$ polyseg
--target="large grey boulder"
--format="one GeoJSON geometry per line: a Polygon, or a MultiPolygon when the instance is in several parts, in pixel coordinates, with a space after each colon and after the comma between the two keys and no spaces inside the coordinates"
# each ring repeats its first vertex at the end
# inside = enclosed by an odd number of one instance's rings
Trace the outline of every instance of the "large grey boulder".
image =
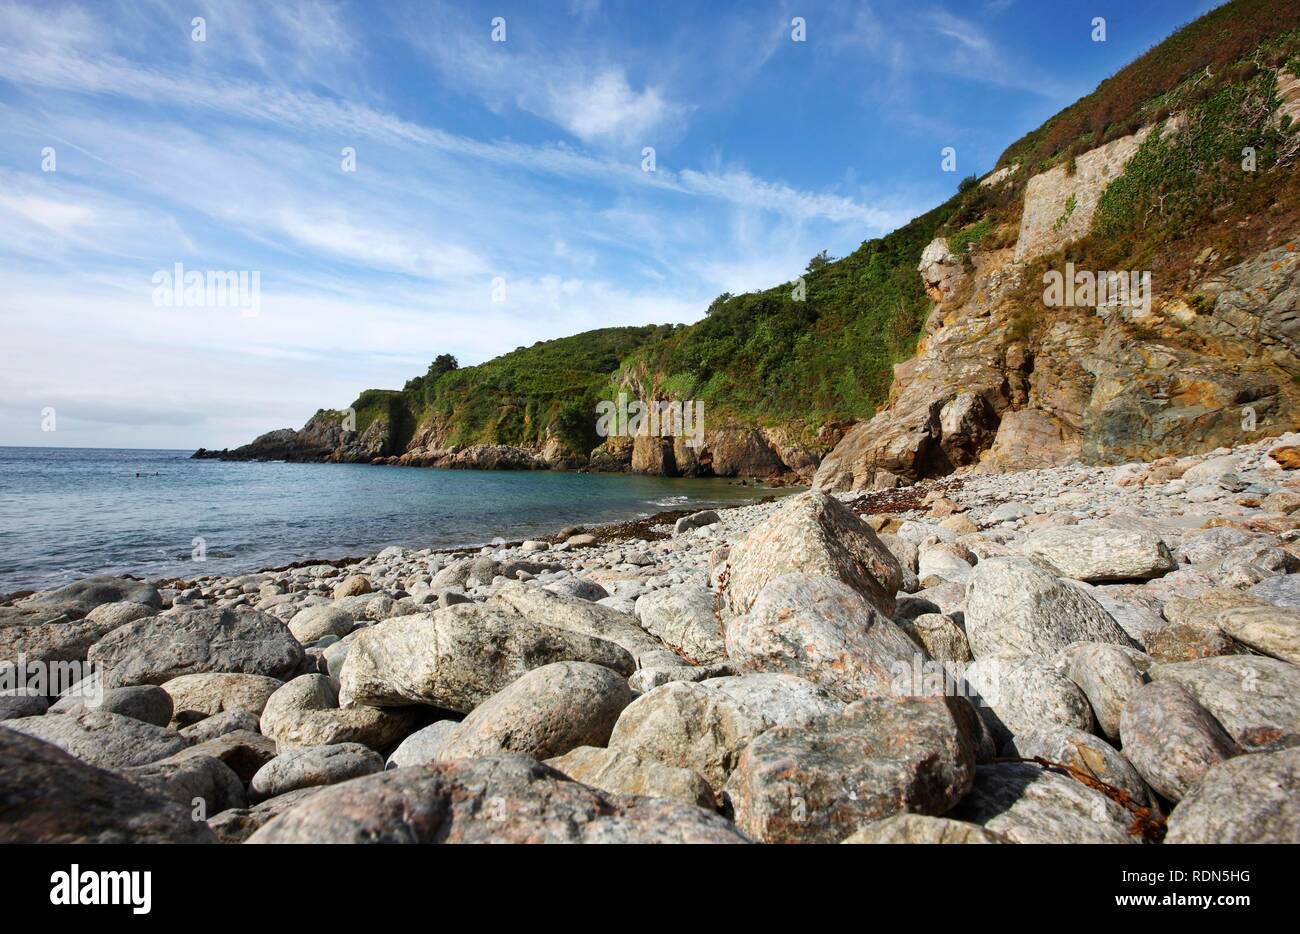
{"type": "Polygon", "coordinates": [[[97,576],[78,581],[53,590],[43,592],[30,597],[23,601],[22,606],[73,606],[86,614],[102,604],[125,602],[139,603],[155,609],[162,608],[161,596],[154,585],[148,582],[123,577],[97,576]]]}
{"type": "Polygon", "coordinates": [[[209,843],[215,840],[205,824],[192,819],[192,809],[166,797],[146,791],[119,775],[90,765],[45,741],[0,727],[0,821],[0,843],[209,843]]]}
{"type": "Polygon", "coordinates": [[[1010,844],[1011,840],[975,824],[939,817],[903,812],[868,824],[844,839],[842,844],[1010,844]]]}
{"type": "Polygon", "coordinates": [[[1249,588],[1248,594],[1263,599],[1276,606],[1292,609],[1300,610],[1300,573],[1290,573],[1267,578],[1249,588]]]}
{"type": "Polygon", "coordinates": [[[419,768],[390,770],[327,788],[271,820],[250,837],[248,843],[742,843],[746,840],[727,819],[700,808],[664,799],[634,798],[624,803],[569,779],[551,768],[523,756],[502,756],[438,763],[419,768]]]}
{"type": "Polygon", "coordinates": [[[305,645],[330,635],[341,638],[349,634],[356,627],[356,621],[351,613],[329,604],[306,607],[300,610],[289,619],[288,626],[289,630],[298,641],[305,645]]]}
{"type": "Polygon", "coordinates": [[[978,824],[1017,843],[1140,843],[1142,838],[1131,833],[1132,813],[1105,795],[1071,778],[1029,763],[993,763],[978,766],[972,791],[946,816],[978,824]]]}
{"type": "MultiPolygon", "coordinates": [[[[1062,651],[1059,661],[1063,673],[1085,693],[1104,735],[1113,740],[1119,738],[1120,716],[1129,698],[1144,686],[1145,678],[1135,663],[1131,650],[1107,643],[1077,643],[1062,651]]],[[[1150,658],[1145,661],[1149,668],[1150,658]]]]}
{"type": "Polygon", "coordinates": [[[1165,843],[1241,844],[1246,843],[1300,843],[1300,746],[1279,751],[1238,757],[1212,767],[1170,814],[1165,843]]]}
{"type": "Polygon", "coordinates": [[[459,723],[454,720],[440,720],[418,730],[406,737],[390,755],[385,765],[387,769],[399,768],[420,765],[436,761],[442,744],[459,723]]]}
{"type": "Polygon", "coordinates": [[[1017,733],[1008,743],[1005,753],[1026,758],[1040,757],[1053,762],[1070,766],[1105,783],[1128,793],[1134,802],[1144,806],[1153,803],[1148,786],[1134,766],[1123,754],[1103,739],[1085,731],[1070,727],[1050,725],[1017,733]]]}
{"type": "Polygon", "coordinates": [[[254,774],[248,790],[256,802],[303,788],[335,784],[349,779],[382,771],[385,760],[372,750],[358,743],[341,743],[330,745],[307,747],[287,750],[265,764],[254,774]]]}
{"type": "Polygon", "coordinates": [[[122,715],[92,709],[80,708],[61,715],[49,715],[4,721],[2,725],[52,744],[92,765],[104,768],[117,769],[146,764],[167,757],[189,745],[188,741],[175,732],[122,715]]]}
{"type": "Polygon", "coordinates": [[[772,578],[753,600],[746,614],[727,617],[725,629],[728,656],[744,671],[794,674],[822,687],[842,701],[850,702],[866,696],[890,693],[900,671],[909,671],[916,656],[925,654],[909,637],[853,588],[835,578],[788,574],[772,578]]]}
{"type": "Polygon", "coordinates": [[[938,613],[922,613],[912,618],[903,617],[895,619],[896,625],[931,658],[941,663],[955,663],[960,666],[973,660],[966,634],[949,615],[938,613]]]}
{"type": "Polygon", "coordinates": [[[1023,553],[1046,561],[1060,571],[1061,576],[1094,583],[1112,581],[1145,580],[1160,576],[1177,568],[1177,561],[1159,535],[1146,531],[1082,526],[1076,525],[1044,529],[1031,533],[1022,545],[1023,553]]]}
{"type": "Polygon", "coordinates": [[[107,685],[160,684],[182,675],[204,672],[236,672],[284,679],[297,673],[306,665],[302,647],[281,621],[267,614],[249,610],[204,608],[137,620],[114,629],[90,649],[87,660],[103,669],[107,685]]]}
{"type": "Polygon", "coordinates": [[[339,695],[344,707],[386,707],[425,704],[465,714],[533,668],[559,661],[585,661],[629,675],[636,666],[631,656],[613,641],[529,620],[506,608],[464,603],[424,614],[392,618],[358,633],[352,639],[340,677],[339,695]]]}
{"type": "Polygon", "coordinates": [[[179,733],[193,743],[201,743],[232,732],[241,731],[259,732],[259,716],[242,710],[230,710],[205,718],[190,725],[179,729],[179,733]]]}
{"type": "Polygon", "coordinates": [[[1040,565],[1026,558],[1002,557],[981,561],[972,574],[967,593],[965,626],[971,649],[977,659],[986,656],[1030,656],[1049,659],[1073,642],[1101,642],[1132,646],[1132,641],[1097,601],[1077,587],[1061,580],[1040,565]]]}
{"type": "Polygon", "coordinates": [[[244,843],[255,831],[275,817],[302,802],[321,790],[325,786],[312,786],[283,794],[251,806],[229,809],[209,817],[208,826],[221,844],[244,843]]]}
{"type": "Polygon", "coordinates": [[[251,674],[213,672],[185,675],[163,682],[162,688],[172,699],[174,723],[188,725],[224,712],[241,711],[260,717],[267,700],[284,682],[279,679],[261,675],[251,674]]]}
{"type": "Polygon", "coordinates": [[[162,688],[154,685],[137,685],[103,690],[99,699],[76,692],[69,693],[51,706],[48,713],[58,714],[89,708],[122,715],[161,727],[167,727],[171,721],[173,708],[172,700],[162,688]]]}
{"type": "Polygon", "coordinates": [[[1214,615],[1214,621],[1227,635],[1256,652],[1296,665],[1300,665],[1300,609],[1267,606],[1263,607],[1240,607],[1222,610],[1214,615]]]}
{"type": "Polygon", "coordinates": [[[756,737],[743,752],[725,787],[739,828],[754,841],[773,843],[838,842],[865,823],[902,811],[939,815],[951,808],[970,789],[975,767],[975,742],[969,709],[962,698],[907,698],[871,697],[803,726],[777,726],[756,737]]]}
{"type": "Polygon", "coordinates": [[[645,656],[659,653],[671,655],[660,640],[644,630],[634,616],[580,598],[551,592],[538,586],[510,580],[497,589],[489,604],[506,608],[522,616],[527,622],[551,627],[611,642],[621,647],[639,662],[645,656]]]}
{"type": "Polygon", "coordinates": [[[578,782],[614,795],[635,795],[676,800],[710,809],[716,806],[714,794],[706,781],[693,771],[668,765],[651,759],[643,759],[625,751],[589,746],[573,748],[566,755],[546,760],[546,764],[578,782]]]}
{"type": "Polygon", "coordinates": [[[978,693],[977,709],[1000,746],[1006,743],[1013,734],[1051,726],[1060,726],[1091,732],[1095,722],[1087,697],[1077,685],[1059,673],[1051,666],[1032,659],[986,657],[977,660],[965,669],[967,684],[978,693]]]}
{"type": "Polygon", "coordinates": [[[841,707],[826,691],[801,678],[783,674],[760,674],[712,679],[701,682],[672,682],[641,695],[623,711],[611,734],[608,747],[701,774],[715,792],[719,794],[744,749],[756,735],[776,725],[804,725],[841,707]]]}
{"type": "Polygon", "coordinates": [[[440,761],[505,754],[523,754],[540,760],[562,755],[579,746],[604,746],[621,712],[632,702],[633,695],[626,678],[608,668],[584,662],[559,662],[532,669],[470,712],[442,743],[437,754],[440,761]]]}
{"type": "Polygon", "coordinates": [[[261,733],[275,740],[280,751],[297,746],[318,746],[345,743],[360,743],[376,750],[385,750],[410,732],[417,715],[410,709],[379,709],[363,706],[346,709],[338,709],[338,697],[329,679],[324,675],[310,674],[301,676],[286,683],[267,700],[260,719],[261,733]]]}
{"type": "Polygon", "coordinates": [[[726,651],[722,631],[715,609],[715,595],[706,586],[688,584],[660,589],[640,596],[635,602],[635,613],[644,628],[671,649],[698,664],[706,664],[726,660],[726,651]]]}
{"type": "Polygon", "coordinates": [[[255,731],[234,730],[194,744],[174,754],[164,761],[178,761],[191,757],[214,758],[228,766],[246,786],[260,768],[276,756],[278,752],[275,740],[255,731]]]}
{"type": "Polygon", "coordinates": [[[790,497],[780,509],[732,547],[729,559],[729,571],[724,594],[727,607],[734,614],[746,614],[765,586],[774,579],[788,573],[829,577],[843,582],[861,594],[886,617],[894,615],[895,596],[903,584],[903,573],[898,561],[871,529],[842,502],[824,493],[815,491],[790,497]]]}
{"type": "Polygon", "coordinates": [[[1148,672],[1153,681],[1173,681],[1179,683],[1215,718],[1242,749],[1249,752],[1271,751],[1300,744],[1300,667],[1273,659],[1257,656],[1235,655],[1206,658],[1188,662],[1157,665],[1148,672]]]}
{"type": "Polygon", "coordinates": [[[230,808],[244,807],[247,803],[243,783],[237,774],[221,760],[207,755],[189,755],[176,758],[171,757],[152,763],[121,770],[120,774],[139,787],[149,792],[173,800],[189,809],[192,817],[203,819],[230,808]]]}
{"type": "Polygon", "coordinates": [[[1146,685],[1131,697],[1121,716],[1120,731],[1125,755],[1150,786],[1167,800],[1178,802],[1199,783],[1209,769],[1237,754],[1236,744],[1214,717],[1176,681],[1158,681],[1146,685]]]}
{"type": "Polygon", "coordinates": [[[33,623],[15,623],[6,625],[0,620],[0,664],[25,657],[28,663],[57,663],[84,662],[91,647],[122,624],[109,621],[92,622],[83,618],[74,621],[33,623]]]}

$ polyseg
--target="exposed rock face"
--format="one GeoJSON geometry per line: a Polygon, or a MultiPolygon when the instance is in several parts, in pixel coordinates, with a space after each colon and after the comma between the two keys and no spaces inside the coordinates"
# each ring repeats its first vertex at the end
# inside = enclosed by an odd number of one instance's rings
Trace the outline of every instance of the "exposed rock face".
{"type": "MultiPolygon", "coordinates": [[[[995,471],[1056,466],[1075,460],[1102,464],[1199,452],[1300,426],[1300,315],[1300,255],[1293,236],[1281,236],[1274,246],[1232,267],[1208,273],[1196,266],[1192,286],[1200,299],[1197,309],[1171,294],[1183,283],[1154,282],[1150,308],[1028,307],[1010,291],[1035,260],[1087,235],[1100,198],[1154,126],[1077,156],[1071,173],[1061,164],[1028,180],[1016,247],[954,257],[941,237],[923,251],[920,276],[935,306],[914,357],[896,366],[887,407],[852,428],[821,462],[813,487],[828,490],[886,488],[978,463],[980,470],[995,471]]],[[[1172,122],[1157,132],[1177,132],[1172,122]]]]}

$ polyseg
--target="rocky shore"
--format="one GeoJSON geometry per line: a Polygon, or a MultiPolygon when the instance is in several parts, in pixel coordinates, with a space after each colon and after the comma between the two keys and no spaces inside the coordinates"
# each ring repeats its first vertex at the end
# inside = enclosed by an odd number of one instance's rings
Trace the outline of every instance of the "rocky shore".
{"type": "Polygon", "coordinates": [[[97,577],[0,605],[0,665],[85,672],[91,680],[64,694],[10,676],[0,699],[0,842],[748,842],[1137,843],[1300,842],[1300,434],[1200,455],[1107,467],[1068,465],[994,476],[963,470],[945,479],[874,492],[806,492],[748,506],[455,554],[392,547],[366,559],[183,583],[97,577]]]}

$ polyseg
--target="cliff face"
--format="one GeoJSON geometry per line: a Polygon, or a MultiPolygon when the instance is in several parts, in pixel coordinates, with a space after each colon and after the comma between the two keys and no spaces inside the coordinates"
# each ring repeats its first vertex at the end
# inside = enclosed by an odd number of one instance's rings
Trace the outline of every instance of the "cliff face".
{"type": "Polygon", "coordinates": [[[346,414],[321,410],[301,430],[272,431],[239,449],[195,456],[356,462],[495,469],[582,468],[684,476],[782,476],[829,489],[888,487],[958,471],[992,472],[1084,462],[1106,463],[1204,451],[1300,427],[1298,344],[1300,201],[1300,7],[1268,0],[1232,0],[1176,33],[1007,150],[993,171],[936,209],[836,261],[817,256],[797,279],[758,293],[720,296],[696,325],[604,329],[535,345],[462,370],[445,355],[400,391],[366,390],[346,414]],[[705,424],[699,438],[599,437],[596,405],[619,397],[703,403],[705,424]],[[1115,301],[1095,294],[1102,283],[1126,285],[1115,301]]]}
{"type": "MultiPolygon", "coordinates": [[[[1015,246],[954,256],[943,237],[926,247],[919,271],[935,303],[917,356],[897,366],[888,405],[871,419],[854,427],[819,467],[814,486],[824,489],[886,488],[967,467],[985,472],[1055,466],[1072,461],[1110,463],[1200,452],[1293,430],[1300,422],[1300,223],[1282,207],[1254,220],[1254,242],[1269,244],[1238,263],[1226,264],[1215,245],[1219,231],[1212,225],[1178,246],[1184,254],[1194,249],[1196,257],[1180,275],[1154,275],[1148,302],[1060,307],[1046,301],[1045,277],[1058,267],[1090,271],[1088,241],[1098,205],[1153,131],[1174,147],[1187,121],[1178,115],[1158,127],[1151,126],[1076,157],[1073,175],[1061,165],[1027,180],[1015,246]]],[[[1293,169],[1281,166],[1276,181],[1294,189],[1293,169]]]]}

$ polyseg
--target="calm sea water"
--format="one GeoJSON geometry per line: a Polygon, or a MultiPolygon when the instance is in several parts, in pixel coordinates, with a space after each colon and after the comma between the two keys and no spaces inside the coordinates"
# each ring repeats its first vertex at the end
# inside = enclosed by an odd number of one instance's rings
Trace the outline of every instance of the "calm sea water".
{"type": "Polygon", "coordinates": [[[190,460],[188,451],[21,448],[0,448],[0,592],[46,588],[95,573],[124,572],[153,577],[238,573],[308,559],[368,554],[393,544],[411,547],[455,547],[548,534],[572,524],[609,523],[675,509],[749,502],[769,492],[713,479],[673,479],[615,474],[586,474],[557,472],[462,471],[358,465],[255,463],[190,460]],[[191,560],[194,538],[205,540],[207,560],[199,565],[191,560]]]}

